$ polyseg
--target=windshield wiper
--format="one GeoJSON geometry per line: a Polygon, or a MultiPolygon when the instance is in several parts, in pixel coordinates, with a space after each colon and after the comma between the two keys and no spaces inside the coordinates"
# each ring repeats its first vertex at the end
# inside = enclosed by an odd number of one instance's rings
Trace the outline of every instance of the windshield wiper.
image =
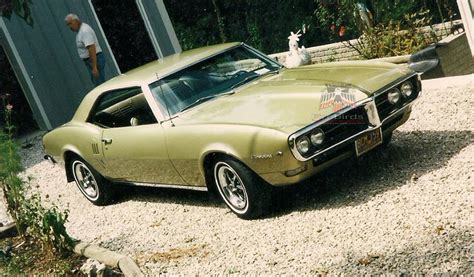
{"type": "Polygon", "coordinates": [[[266,72],[260,75],[261,74],[250,75],[246,77],[240,81],[235,84],[231,86],[231,89],[233,89],[238,86],[239,86],[244,83],[246,83],[251,80],[256,78],[272,74],[278,74],[279,72],[279,70],[277,69],[266,72]]]}
{"type": "Polygon", "coordinates": [[[261,76],[262,75],[254,74],[256,75],[251,75],[246,77],[240,81],[235,84],[231,86],[231,89],[233,89],[238,86],[251,80],[257,78],[261,76]]]}
{"type": "Polygon", "coordinates": [[[198,99],[191,104],[187,106],[180,110],[180,112],[182,112],[199,104],[205,102],[209,100],[220,96],[233,94],[236,93],[232,90],[230,91],[218,94],[206,96],[198,99]]]}

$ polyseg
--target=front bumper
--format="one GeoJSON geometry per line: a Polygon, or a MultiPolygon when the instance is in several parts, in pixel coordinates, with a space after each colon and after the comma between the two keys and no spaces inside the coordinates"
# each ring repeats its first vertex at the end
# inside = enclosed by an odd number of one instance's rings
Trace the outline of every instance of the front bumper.
{"type": "MultiPolygon", "coordinates": [[[[349,139],[318,156],[299,163],[301,168],[302,167],[306,168],[306,170],[299,174],[294,176],[287,176],[282,172],[265,173],[260,175],[266,182],[275,186],[282,186],[300,182],[348,158],[356,156],[355,143],[357,139],[373,129],[370,129],[363,133],[349,139]]],[[[406,122],[410,118],[412,104],[405,106],[405,107],[384,120],[379,127],[382,129],[383,139],[387,138],[394,130],[406,122]]]]}

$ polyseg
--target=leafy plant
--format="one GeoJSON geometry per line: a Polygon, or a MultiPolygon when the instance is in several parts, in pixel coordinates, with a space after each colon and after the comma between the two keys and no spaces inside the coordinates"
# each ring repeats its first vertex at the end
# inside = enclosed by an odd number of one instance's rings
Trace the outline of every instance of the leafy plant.
{"type": "Polygon", "coordinates": [[[26,239],[40,242],[48,249],[62,253],[70,249],[75,241],[67,234],[65,227],[68,215],[68,211],[60,212],[57,206],[44,207],[40,194],[29,191],[29,180],[22,179],[19,174],[22,170],[21,160],[18,154],[17,146],[13,138],[14,127],[11,122],[11,116],[13,107],[8,101],[7,96],[2,96],[2,102],[4,109],[5,126],[4,130],[0,130],[0,186],[6,199],[8,211],[15,220],[18,232],[26,239]]]}
{"type": "Polygon", "coordinates": [[[418,51],[439,40],[439,38],[432,28],[428,27],[428,30],[421,29],[431,24],[431,18],[429,15],[429,11],[425,10],[418,13],[413,13],[405,15],[403,21],[390,22],[386,24],[381,23],[365,31],[361,37],[357,39],[357,43],[343,42],[355,50],[364,58],[369,59],[403,55],[411,54],[418,51]],[[403,24],[406,28],[402,28],[403,24]]]}
{"type": "Polygon", "coordinates": [[[354,15],[355,1],[351,0],[330,1],[328,0],[315,0],[317,7],[314,12],[314,21],[322,36],[332,42],[339,41],[342,39],[351,38],[357,36],[358,30],[354,15]]]}
{"type": "Polygon", "coordinates": [[[46,249],[40,244],[36,243],[33,241],[25,241],[20,237],[19,237],[0,240],[0,249],[4,249],[0,253],[0,264],[1,276],[28,276],[32,275],[37,276],[82,276],[78,270],[84,262],[86,258],[72,253],[67,255],[57,255],[46,249]]]}

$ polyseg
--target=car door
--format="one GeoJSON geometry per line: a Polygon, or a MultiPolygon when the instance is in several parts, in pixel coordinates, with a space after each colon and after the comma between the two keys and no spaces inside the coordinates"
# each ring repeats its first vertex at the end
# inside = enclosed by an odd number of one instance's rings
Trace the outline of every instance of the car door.
{"type": "Polygon", "coordinates": [[[160,124],[155,124],[147,125],[105,129],[102,134],[102,143],[105,165],[108,175],[115,178],[130,181],[148,183],[173,184],[184,184],[184,182],[168,158],[163,130],[160,124]]]}
{"type": "Polygon", "coordinates": [[[167,152],[164,134],[161,124],[157,122],[139,86],[107,92],[103,95],[95,106],[93,114],[93,122],[103,128],[101,140],[103,157],[105,168],[105,176],[117,181],[126,181],[144,183],[177,184],[184,184],[183,180],[170,161],[167,152]]]}

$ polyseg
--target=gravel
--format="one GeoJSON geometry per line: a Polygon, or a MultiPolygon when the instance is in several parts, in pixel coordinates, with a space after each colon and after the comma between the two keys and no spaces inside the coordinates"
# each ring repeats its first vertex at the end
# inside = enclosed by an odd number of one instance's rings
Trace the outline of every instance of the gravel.
{"type": "MultiPolygon", "coordinates": [[[[141,188],[127,189],[114,205],[103,207],[92,206],[79,192],[73,183],[67,184],[63,169],[42,161],[40,138],[32,139],[33,147],[22,150],[27,175],[33,177],[32,183],[47,199],[70,211],[68,229],[72,236],[129,255],[136,260],[145,273],[190,274],[287,274],[291,275],[316,274],[418,273],[423,274],[443,273],[474,274],[474,223],[473,214],[474,192],[474,75],[463,76],[424,81],[423,96],[415,103],[410,121],[395,132],[392,143],[385,149],[376,150],[361,159],[347,161],[304,183],[277,191],[274,212],[265,219],[249,221],[240,220],[222,204],[205,193],[185,190],[141,188]]],[[[5,215],[0,211],[0,223],[5,215]]]]}

